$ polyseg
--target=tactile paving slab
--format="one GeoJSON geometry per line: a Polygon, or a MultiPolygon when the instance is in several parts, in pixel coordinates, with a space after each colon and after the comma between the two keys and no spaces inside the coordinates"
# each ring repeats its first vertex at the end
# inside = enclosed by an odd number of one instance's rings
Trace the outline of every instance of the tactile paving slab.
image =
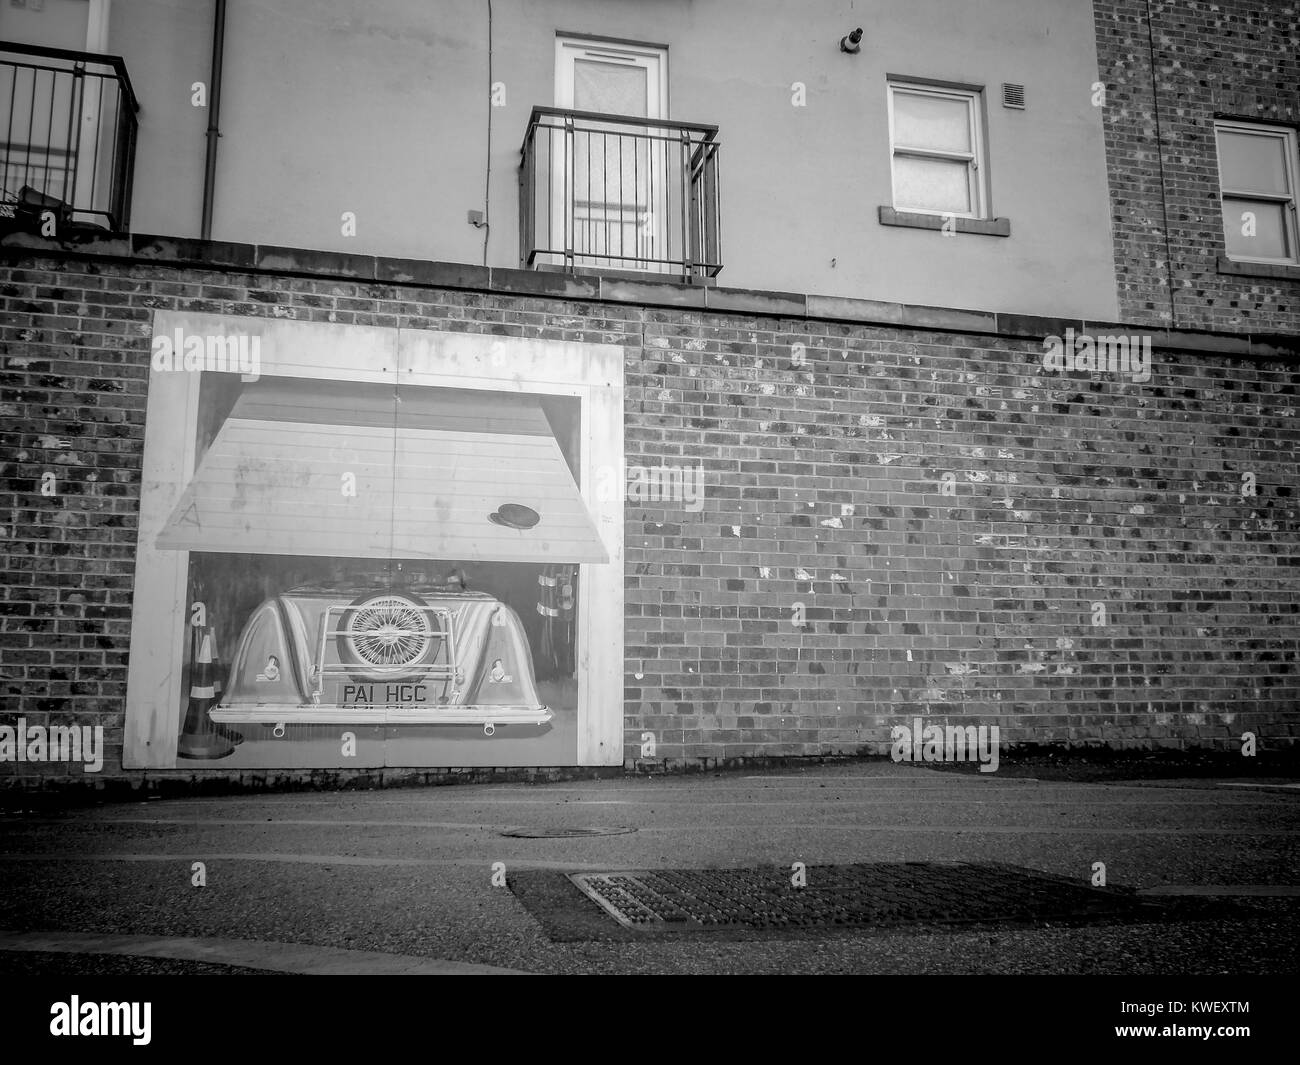
{"type": "Polygon", "coordinates": [[[587,897],[586,914],[560,928],[554,921],[554,891],[549,912],[546,902],[534,907],[529,898],[543,893],[516,887],[516,893],[556,938],[594,938],[580,933],[582,924],[628,929],[632,934],[742,932],[765,933],[972,923],[1088,923],[1099,920],[1159,920],[1166,907],[1123,889],[1093,889],[1082,876],[1079,881],[997,863],[909,862],[806,867],[806,887],[794,886],[791,868],[680,869],[567,874],[567,879],[587,897]]]}

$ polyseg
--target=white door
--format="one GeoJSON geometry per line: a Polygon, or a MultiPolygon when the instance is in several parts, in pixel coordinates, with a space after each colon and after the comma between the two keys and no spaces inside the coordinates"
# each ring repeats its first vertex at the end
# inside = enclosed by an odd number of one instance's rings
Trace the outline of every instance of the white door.
{"type": "MultiPolygon", "coordinates": [[[[572,133],[552,148],[552,247],[572,250],[574,265],[646,270],[667,270],[654,260],[665,258],[669,235],[667,206],[670,189],[666,129],[575,118],[572,133]]],[[[663,48],[562,37],[557,39],[556,106],[577,111],[651,119],[667,118],[667,54],[663,48]]]]}

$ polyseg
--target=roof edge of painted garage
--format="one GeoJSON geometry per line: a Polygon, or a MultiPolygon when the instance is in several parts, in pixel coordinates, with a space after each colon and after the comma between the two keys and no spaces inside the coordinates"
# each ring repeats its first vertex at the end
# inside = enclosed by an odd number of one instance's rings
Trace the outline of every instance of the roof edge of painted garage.
{"type": "Polygon", "coordinates": [[[213,268],[267,274],[599,302],[690,311],[792,319],[819,320],[951,333],[1040,340],[1049,336],[1063,336],[1067,329],[1091,335],[1150,335],[1153,347],[1252,358],[1300,358],[1300,335],[1161,329],[1142,325],[903,304],[855,298],[694,285],[659,279],[528,270],[142,234],[76,234],[54,239],[13,232],[0,238],[0,258],[13,261],[37,255],[74,259],[102,259],[182,267],[213,268]]]}

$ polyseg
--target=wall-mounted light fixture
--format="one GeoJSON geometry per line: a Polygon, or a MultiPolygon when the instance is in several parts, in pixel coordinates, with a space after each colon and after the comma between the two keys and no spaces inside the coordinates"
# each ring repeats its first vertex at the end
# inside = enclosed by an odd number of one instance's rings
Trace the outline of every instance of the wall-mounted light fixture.
{"type": "Polygon", "coordinates": [[[840,49],[844,52],[851,54],[857,54],[860,50],[860,44],[863,34],[863,29],[859,26],[840,40],[840,49]]]}

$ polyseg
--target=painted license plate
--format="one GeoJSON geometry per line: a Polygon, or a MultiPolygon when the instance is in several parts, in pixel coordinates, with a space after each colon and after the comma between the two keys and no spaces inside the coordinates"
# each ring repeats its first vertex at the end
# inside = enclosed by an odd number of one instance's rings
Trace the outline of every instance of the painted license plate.
{"type": "Polygon", "coordinates": [[[433,701],[429,693],[429,686],[424,684],[391,683],[340,684],[339,693],[339,705],[347,707],[366,707],[423,706],[433,701]]]}

